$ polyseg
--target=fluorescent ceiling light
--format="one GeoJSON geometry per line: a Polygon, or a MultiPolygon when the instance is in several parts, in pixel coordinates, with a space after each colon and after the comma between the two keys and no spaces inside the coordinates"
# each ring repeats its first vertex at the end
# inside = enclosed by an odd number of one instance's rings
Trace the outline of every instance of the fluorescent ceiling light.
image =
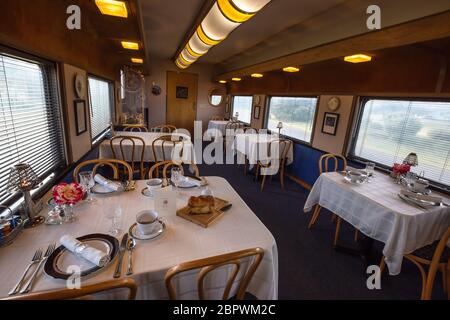
{"type": "Polygon", "coordinates": [[[372,57],[364,54],[354,54],[356,55],[347,56],[343,59],[347,62],[354,63],[370,62],[372,59],[372,57]]]}
{"type": "Polygon", "coordinates": [[[123,41],[121,43],[123,48],[131,50],[139,50],[139,44],[137,42],[123,41]]]}
{"type": "Polygon", "coordinates": [[[226,80],[219,80],[219,83],[224,84],[228,83],[227,82],[226,80]]]}
{"type": "Polygon", "coordinates": [[[241,78],[235,77],[231,79],[233,80],[231,81],[236,81],[237,82],[241,81],[241,78]]]}
{"type": "Polygon", "coordinates": [[[144,62],[142,58],[133,58],[130,60],[134,63],[139,64],[143,64],[143,62],[144,62]]]}
{"type": "Polygon", "coordinates": [[[126,3],[122,1],[112,0],[95,0],[95,2],[101,13],[105,15],[109,15],[118,17],[127,18],[128,16],[128,12],[127,8],[126,3]]]}
{"type": "Polygon", "coordinates": [[[263,76],[263,74],[257,73],[253,73],[251,76],[251,77],[256,78],[262,78],[263,76]]]}

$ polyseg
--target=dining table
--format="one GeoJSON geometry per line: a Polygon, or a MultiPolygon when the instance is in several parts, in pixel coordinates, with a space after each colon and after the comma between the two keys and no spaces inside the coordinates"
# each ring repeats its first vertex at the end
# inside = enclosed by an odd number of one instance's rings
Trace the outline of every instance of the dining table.
{"type": "MultiPolygon", "coordinates": [[[[264,250],[264,257],[251,282],[247,291],[260,299],[278,299],[278,261],[277,244],[271,233],[232,187],[228,181],[221,177],[209,176],[205,177],[209,191],[215,196],[231,203],[231,207],[207,228],[202,227],[176,215],[176,212],[159,212],[160,217],[166,226],[165,231],[158,237],[151,240],[138,241],[133,253],[134,273],[131,277],[135,280],[138,286],[137,299],[169,299],[164,281],[165,273],[172,267],[181,263],[229,253],[246,249],[259,247],[264,250]]],[[[120,192],[107,195],[94,195],[95,199],[93,203],[81,202],[74,207],[75,222],[59,225],[41,225],[35,228],[25,229],[12,244],[0,250],[0,297],[6,297],[9,291],[15,285],[37,248],[45,249],[51,243],[59,244],[59,239],[64,235],[78,237],[90,234],[107,234],[111,224],[107,217],[107,213],[118,208],[122,209],[122,233],[116,236],[118,241],[136,221],[136,216],[140,211],[155,209],[155,200],[140,193],[146,187],[146,181],[136,181],[135,191],[120,192]]],[[[224,266],[211,273],[205,283],[206,299],[220,299],[232,267],[224,266]]],[[[197,282],[198,269],[178,276],[174,282],[178,299],[198,299],[197,282]]],[[[62,289],[66,286],[65,280],[55,279],[41,271],[31,292],[62,289]]],[[[97,273],[81,279],[81,286],[111,280],[117,263],[117,258],[97,273]]],[[[186,206],[190,197],[200,195],[204,187],[185,189],[172,187],[175,194],[177,210],[186,206]]],[[[103,294],[101,299],[119,299],[122,292],[103,294]]],[[[238,275],[233,286],[232,296],[237,290],[238,275]]],[[[47,206],[41,213],[44,217],[51,208],[47,206]]],[[[250,264],[249,260],[244,262],[243,266],[250,264]]]]}
{"type": "MultiPolygon", "coordinates": [[[[137,137],[142,139],[145,143],[144,158],[144,162],[156,162],[156,160],[161,161],[163,158],[163,141],[160,140],[155,143],[155,152],[153,152],[153,142],[157,139],[163,136],[171,136],[175,135],[180,136],[180,134],[176,134],[156,132],[138,132],[116,131],[113,136],[137,137]]],[[[190,138],[189,139],[183,136],[182,146],[181,150],[177,150],[181,155],[182,162],[189,164],[195,163],[195,157],[194,146],[190,138]]],[[[105,139],[99,146],[99,157],[105,159],[114,158],[109,139],[105,139]]],[[[132,162],[133,157],[133,143],[129,140],[124,140],[122,146],[124,153],[124,161],[132,162]]],[[[173,143],[164,143],[164,153],[166,156],[166,160],[172,159],[172,152],[174,149],[173,143]]],[[[142,143],[136,139],[134,154],[134,161],[139,161],[142,150],[142,143]]],[[[120,140],[116,139],[113,143],[114,150],[117,155],[121,155],[120,144],[120,140]]]]}
{"type": "MultiPolygon", "coordinates": [[[[246,158],[248,162],[250,171],[258,161],[267,163],[269,160],[278,159],[279,152],[273,154],[273,150],[269,153],[269,147],[271,142],[277,141],[281,138],[277,134],[257,133],[239,133],[235,135],[234,142],[231,147],[237,155],[238,163],[244,163],[246,158]]],[[[293,144],[291,144],[286,155],[287,156],[286,165],[289,165],[293,163],[293,144]]]]}
{"type": "Polygon", "coordinates": [[[230,121],[215,120],[211,120],[208,124],[208,128],[206,132],[205,133],[205,138],[210,139],[208,140],[214,139],[216,140],[225,136],[226,132],[226,129],[227,125],[230,121]]]}
{"type": "Polygon", "coordinates": [[[423,208],[404,201],[398,194],[405,187],[386,174],[378,170],[375,175],[366,182],[362,183],[352,183],[345,178],[345,172],[330,172],[321,174],[315,183],[304,206],[304,212],[309,212],[317,205],[330,211],[349,223],[363,234],[371,239],[384,243],[383,252],[384,258],[390,275],[398,275],[401,271],[403,256],[439,240],[450,225],[450,196],[433,191],[433,196],[442,197],[442,205],[428,208],[423,208]]]}

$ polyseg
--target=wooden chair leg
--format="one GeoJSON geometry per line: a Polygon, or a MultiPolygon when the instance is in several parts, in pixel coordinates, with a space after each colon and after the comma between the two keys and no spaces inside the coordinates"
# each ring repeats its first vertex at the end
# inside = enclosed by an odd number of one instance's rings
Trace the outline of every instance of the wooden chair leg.
{"type": "Polygon", "coordinates": [[[257,165],[256,163],[255,172],[255,179],[253,179],[257,182],[259,177],[258,176],[259,171],[260,167],[259,162],[257,165]]]}
{"type": "Polygon", "coordinates": [[[354,242],[358,242],[359,236],[359,230],[355,228],[354,237],[354,242]]]}
{"type": "Polygon", "coordinates": [[[337,215],[336,214],[332,214],[331,220],[334,224],[337,220],[337,215]]]}
{"type": "Polygon", "coordinates": [[[447,274],[446,265],[442,265],[442,268],[439,269],[441,269],[442,277],[443,288],[444,293],[447,293],[448,295],[447,288],[447,274]]]}
{"type": "Polygon", "coordinates": [[[285,186],[284,181],[284,162],[282,162],[281,170],[280,175],[280,180],[282,189],[284,190],[285,186]]]}
{"type": "Polygon", "coordinates": [[[263,179],[262,178],[261,191],[263,191],[266,179],[267,176],[266,175],[262,175],[263,179]]]}
{"type": "Polygon", "coordinates": [[[248,162],[247,157],[245,157],[244,164],[244,175],[247,175],[248,167],[248,162]]]}
{"type": "Polygon", "coordinates": [[[384,255],[382,258],[379,266],[380,270],[380,276],[381,276],[384,270],[386,265],[385,259],[384,255]]]}
{"type": "Polygon", "coordinates": [[[338,243],[340,232],[342,219],[339,217],[337,217],[336,229],[335,233],[334,242],[333,244],[335,248],[336,247],[338,243]]]}
{"type": "Polygon", "coordinates": [[[316,223],[318,219],[320,214],[321,208],[319,205],[316,205],[316,207],[313,213],[312,217],[308,226],[308,229],[311,229],[316,223]]]}

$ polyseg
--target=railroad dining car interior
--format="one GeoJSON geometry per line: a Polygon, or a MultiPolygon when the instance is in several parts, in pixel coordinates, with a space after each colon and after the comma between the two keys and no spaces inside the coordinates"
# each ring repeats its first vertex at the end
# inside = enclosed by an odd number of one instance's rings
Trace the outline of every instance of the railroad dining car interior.
{"type": "Polygon", "coordinates": [[[450,300],[450,1],[444,0],[64,0],[0,0],[0,300],[53,300],[89,298],[110,300],[450,300]]]}

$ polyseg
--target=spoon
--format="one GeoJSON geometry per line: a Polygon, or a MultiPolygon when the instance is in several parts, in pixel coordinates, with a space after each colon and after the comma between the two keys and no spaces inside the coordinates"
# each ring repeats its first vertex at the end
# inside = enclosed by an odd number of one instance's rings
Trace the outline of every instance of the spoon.
{"type": "Polygon", "coordinates": [[[129,253],[128,258],[128,264],[126,276],[127,274],[128,276],[133,274],[133,266],[132,257],[133,251],[136,245],[136,240],[130,237],[128,240],[127,245],[127,249],[129,253]]]}

